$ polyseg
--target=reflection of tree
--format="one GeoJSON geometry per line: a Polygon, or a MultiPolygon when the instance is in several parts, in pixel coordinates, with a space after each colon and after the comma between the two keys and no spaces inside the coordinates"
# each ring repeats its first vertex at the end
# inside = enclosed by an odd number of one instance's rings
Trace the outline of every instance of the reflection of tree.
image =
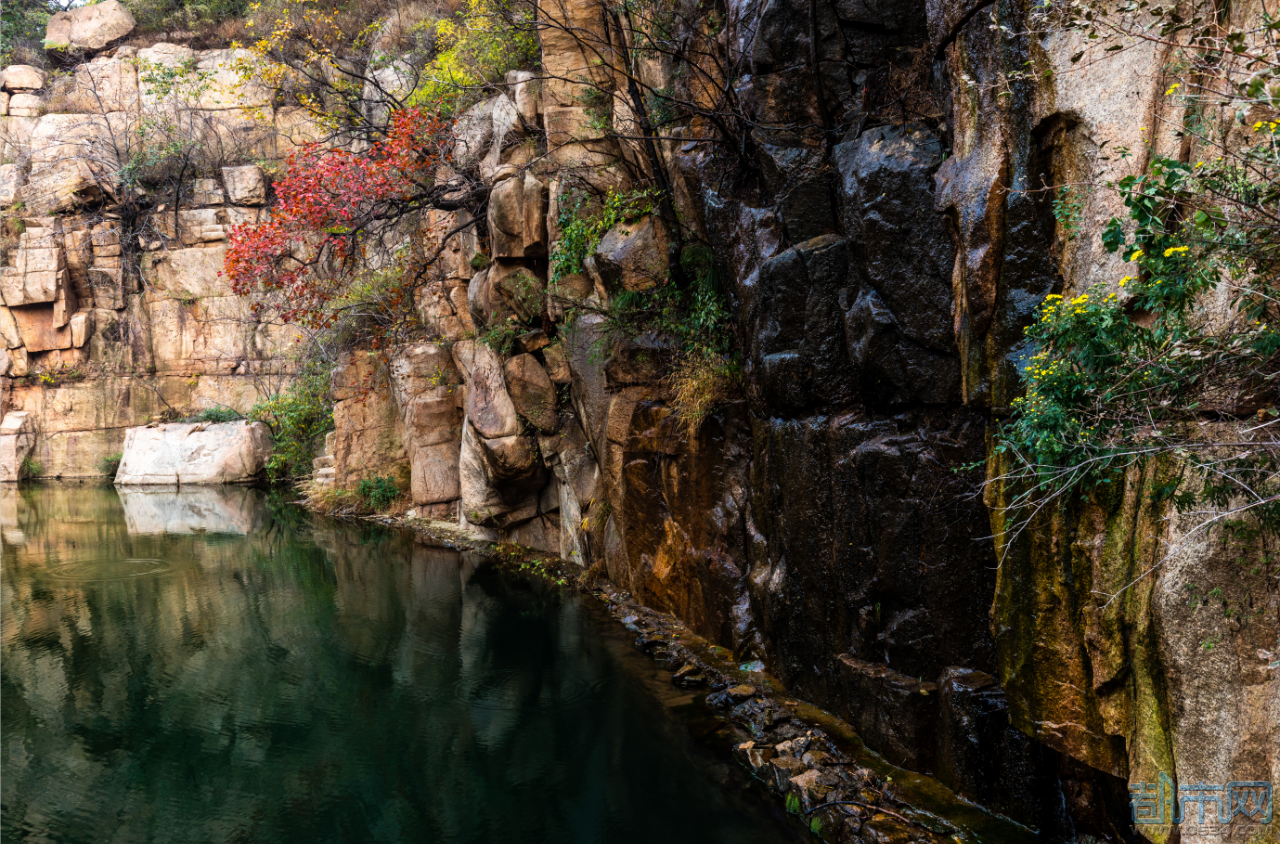
{"type": "Polygon", "coordinates": [[[660,718],[640,717],[647,699],[588,625],[578,604],[514,581],[452,552],[420,547],[396,535],[364,536],[346,527],[287,523],[278,502],[250,520],[262,527],[249,535],[128,536],[113,491],[74,493],[39,491],[19,508],[26,545],[5,552],[3,585],[3,826],[17,841],[25,830],[68,841],[429,841],[693,839],[742,840],[777,833],[724,804],[680,753],[689,751],[660,718]],[[92,540],[96,554],[149,555],[172,563],[168,575],[87,584],[57,579],[53,573],[92,540]],[[93,514],[91,519],[64,521],[74,509],[93,514]]]}

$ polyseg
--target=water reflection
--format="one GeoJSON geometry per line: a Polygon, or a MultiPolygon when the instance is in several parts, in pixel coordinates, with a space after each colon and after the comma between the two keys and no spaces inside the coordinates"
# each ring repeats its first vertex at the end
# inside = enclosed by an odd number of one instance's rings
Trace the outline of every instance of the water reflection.
{"type": "Polygon", "coordinates": [[[0,641],[3,682],[2,831],[5,838],[63,842],[472,842],[776,841],[788,834],[775,816],[743,795],[648,694],[637,671],[651,670],[598,631],[582,604],[503,576],[481,560],[422,546],[386,530],[310,523],[303,514],[252,489],[117,494],[111,488],[43,486],[4,491],[0,509],[4,546],[0,641]]]}

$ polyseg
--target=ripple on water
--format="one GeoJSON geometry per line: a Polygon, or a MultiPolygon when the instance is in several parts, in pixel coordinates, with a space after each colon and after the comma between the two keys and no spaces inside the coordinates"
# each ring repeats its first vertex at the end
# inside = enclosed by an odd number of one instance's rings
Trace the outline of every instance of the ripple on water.
{"type": "Polygon", "coordinates": [[[61,562],[48,569],[47,574],[55,579],[82,583],[119,581],[162,574],[172,570],[172,564],[164,560],[152,558],[118,557],[97,557],[61,562]]]}

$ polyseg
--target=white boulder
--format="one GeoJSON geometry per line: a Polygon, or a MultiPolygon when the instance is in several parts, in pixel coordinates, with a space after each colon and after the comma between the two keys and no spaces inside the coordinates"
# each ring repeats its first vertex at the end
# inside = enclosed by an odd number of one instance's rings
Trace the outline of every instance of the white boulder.
{"type": "Polygon", "coordinates": [[[14,482],[19,480],[22,463],[32,450],[35,439],[34,424],[27,411],[11,411],[5,415],[0,423],[0,482],[14,482]]]}
{"type": "Polygon", "coordinates": [[[123,455],[114,483],[121,486],[168,484],[190,485],[240,483],[253,480],[261,473],[271,452],[271,437],[267,426],[260,422],[239,421],[227,423],[209,424],[176,423],[129,429],[126,433],[123,455]]]}

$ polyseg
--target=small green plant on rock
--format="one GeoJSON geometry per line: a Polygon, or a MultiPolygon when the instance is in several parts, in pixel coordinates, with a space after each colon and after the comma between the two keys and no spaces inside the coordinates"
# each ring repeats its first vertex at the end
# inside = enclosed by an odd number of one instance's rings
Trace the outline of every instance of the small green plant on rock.
{"type": "Polygon", "coordinates": [[[514,348],[515,342],[522,330],[520,326],[511,323],[493,322],[485,332],[479,336],[479,340],[495,352],[499,357],[504,359],[510,356],[514,348]]]}
{"type": "Polygon", "coordinates": [[[224,423],[236,421],[245,418],[240,412],[228,407],[216,407],[205,409],[194,415],[187,417],[184,421],[190,423],[224,423]]]}
{"type": "Polygon", "coordinates": [[[113,478],[116,474],[123,457],[121,451],[113,454],[102,457],[97,462],[97,467],[100,473],[113,478]]]}
{"type": "Polygon", "coordinates": [[[586,213],[587,197],[582,193],[561,206],[559,214],[561,237],[551,255],[551,284],[556,285],[565,276],[583,272],[583,261],[595,252],[605,234],[618,223],[636,219],[652,212],[660,194],[653,190],[640,190],[628,192],[617,192],[611,189],[607,194],[599,213],[586,213]]]}
{"type": "Polygon", "coordinates": [[[670,283],[642,291],[625,291],[616,296],[606,316],[606,337],[635,336],[651,332],[668,339],[672,346],[672,361],[664,381],[672,393],[671,406],[691,437],[695,436],[704,420],[736,395],[740,387],[743,371],[734,347],[734,335],[729,305],[719,285],[711,250],[703,244],[691,244],[682,251],[681,265],[691,282],[687,288],[681,289],[670,283]]]}
{"type": "Polygon", "coordinates": [[[305,475],[311,471],[311,462],[322,444],[324,435],[333,428],[333,405],[329,395],[329,379],[320,361],[309,364],[287,389],[258,402],[249,412],[248,418],[268,424],[274,439],[273,452],[267,463],[267,474],[274,480],[287,480],[305,475]]]}
{"type": "Polygon", "coordinates": [[[19,468],[19,477],[26,478],[38,477],[44,474],[44,468],[42,463],[33,457],[27,456],[22,461],[19,468]]]}
{"type": "Polygon", "coordinates": [[[366,505],[373,510],[382,511],[391,505],[400,495],[400,491],[393,478],[386,476],[378,476],[361,480],[357,488],[357,493],[366,505]]]}

